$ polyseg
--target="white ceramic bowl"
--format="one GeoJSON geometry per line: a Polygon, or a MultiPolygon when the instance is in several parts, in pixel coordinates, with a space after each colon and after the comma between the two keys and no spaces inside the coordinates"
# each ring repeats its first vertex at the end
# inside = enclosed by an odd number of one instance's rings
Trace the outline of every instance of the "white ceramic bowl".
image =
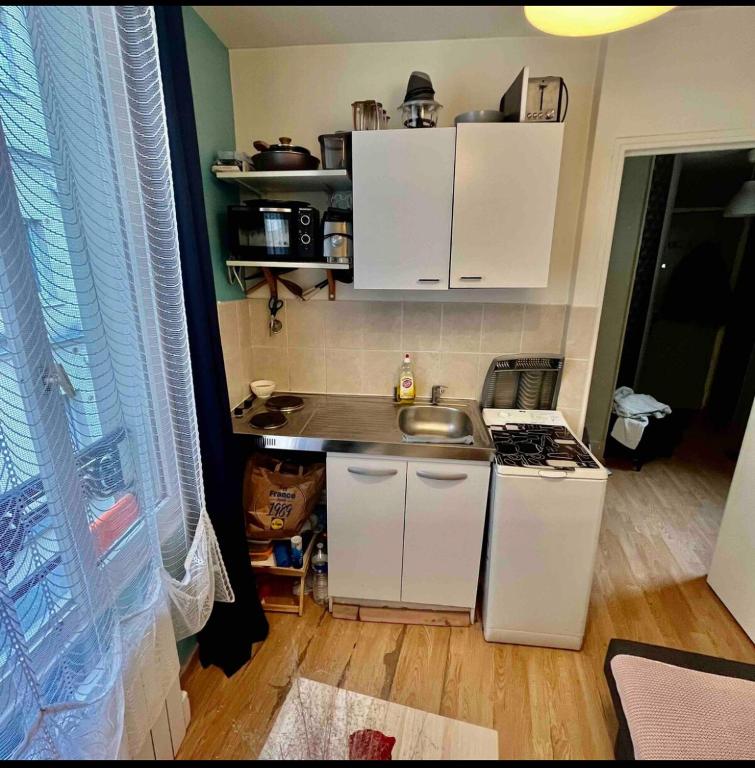
{"type": "Polygon", "coordinates": [[[265,401],[272,395],[275,390],[276,384],[273,380],[256,380],[251,383],[251,390],[260,400],[265,401]]]}

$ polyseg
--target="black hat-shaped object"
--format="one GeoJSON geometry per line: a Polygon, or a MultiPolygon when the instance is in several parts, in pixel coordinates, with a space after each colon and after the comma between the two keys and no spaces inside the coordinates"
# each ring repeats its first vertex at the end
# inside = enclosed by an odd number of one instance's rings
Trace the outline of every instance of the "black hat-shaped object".
{"type": "Polygon", "coordinates": [[[427,73],[413,70],[408,81],[404,102],[408,102],[418,100],[434,100],[435,94],[430,77],[427,73]]]}

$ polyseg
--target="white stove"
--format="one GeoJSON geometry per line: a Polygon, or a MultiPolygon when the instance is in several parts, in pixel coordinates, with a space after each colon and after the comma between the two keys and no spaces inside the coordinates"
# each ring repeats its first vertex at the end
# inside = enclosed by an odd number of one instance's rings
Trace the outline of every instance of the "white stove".
{"type": "Polygon", "coordinates": [[[488,544],[483,609],[484,637],[489,641],[578,649],[582,646],[605,494],[607,472],[589,451],[570,431],[564,418],[558,411],[484,408],[482,414],[496,448],[496,462],[490,497],[488,544]]]}
{"type": "Polygon", "coordinates": [[[573,435],[561,413],[553,410],[484,409],[482,413],[484,422],[487,426],[496,450],[496,464],[499,474],[537,474],[542,470],[555,470],[548,476],[563,476],[567,472],[572,478],[604,479],[608,476],[605,470],[585,446],[573,435]]]}

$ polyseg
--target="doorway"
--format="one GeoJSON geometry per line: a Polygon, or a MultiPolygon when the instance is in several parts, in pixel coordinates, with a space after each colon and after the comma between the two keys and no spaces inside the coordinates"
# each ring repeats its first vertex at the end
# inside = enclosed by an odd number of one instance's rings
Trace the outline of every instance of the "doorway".
{"type": "Polygon", "coordinates": [[[751,298],[755,293],[755,231],[748,216],[732,216],[732,201],[753,174],[754,153],[742,149],[632,157],[625,160],[586,420],[594,450],[610,465],[624,466],[628,462],[636,469],[658,457],[697,451],[708,457],[702,460],[730,462],[732,471],[742,440],[755,393],[755,312],[751,298]],[[650,419],[636,447],[630,449],[615,438],[613,407],[614,393],[620,386],[651,396],[672,410],[664,419],[650,419]]]}

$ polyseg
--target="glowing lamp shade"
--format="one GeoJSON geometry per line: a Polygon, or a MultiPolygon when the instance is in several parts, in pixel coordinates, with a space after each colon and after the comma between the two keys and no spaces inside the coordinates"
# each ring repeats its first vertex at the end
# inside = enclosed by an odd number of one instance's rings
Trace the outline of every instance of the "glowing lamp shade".
{"type": "Polygon", "coordinates": [[[674,9],[677,6],[525,6],[525,15],[530,24],[542,31],[554,35],[576,37],[604,34],[626,29],[652,20],[674,9]]]}

